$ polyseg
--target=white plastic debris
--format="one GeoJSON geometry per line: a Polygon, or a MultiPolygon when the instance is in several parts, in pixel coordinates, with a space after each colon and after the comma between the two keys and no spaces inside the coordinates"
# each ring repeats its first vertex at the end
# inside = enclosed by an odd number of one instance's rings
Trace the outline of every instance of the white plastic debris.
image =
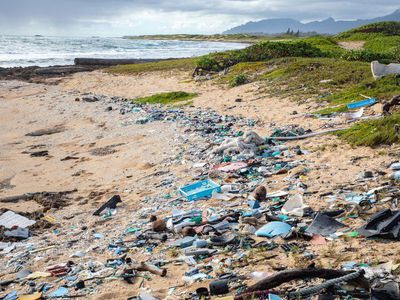
{"type": "Polygon", "coordinates": [[[362,117],[364,113],[364,108],[360,108],[362,109],[357,110],[359,111],[346,113],[343,114],[345,118],[345,119],[349,120],[353,120],[358,119],[362,117]]]}
{"type": "Polygon", "coordinates": [[[302,196],[298,194],[290,198],[283,206],[281,210],[283,214],[301,217],[304,215],[304,210],[307,206],[304,204],[302,196]]]}
{"type": "Polygon", "coordinates": [[[36,221],[28,219],[28,218],[22,216],[11,211],[7,211],[0,216],[0,226],[3,226],[9,229],[10,229],[16,226],[20,228],[25,228],[35,224],[37,222],[36,221]]]}
{"type": "Polygon", "coordinates": [[[400,74],[400,64],[398,64],[392,63],[387,65],[379,63],[378,61],[375,61],[371,62],[371,69],[374,79],[378,79],[387,75],[394,74],[400,74]]]}

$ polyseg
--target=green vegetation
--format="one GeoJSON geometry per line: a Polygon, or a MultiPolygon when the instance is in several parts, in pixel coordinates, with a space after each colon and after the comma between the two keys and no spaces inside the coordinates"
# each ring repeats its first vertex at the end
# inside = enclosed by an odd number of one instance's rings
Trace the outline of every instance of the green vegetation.
{"type": "Polygon", "coordinates": [[[279,42],[264,41],[266,42],[261,42],[241,50],[237,50],[215,53],[214,53],[198,58],[197,65],[204,70],[209,71],[219,71],[232,66],[241,62],[253,62],[271,60],[269,59],[284,57],[319,57],[324,56],[323,52],[319,49],[310,44],[303,41],[291,41],[279,42]]]}
{"type": "Polygon", "coordinates": [[[338,45],[336,40],[332,37],[328,36],[314,36],[312,37],[304,38],[303,41],[308,43],[324,52],[326,56],[331,57],[338,57],[343,53],[347,51],[338,45]]]}
{"type": "Polygon", "coordinates": [[[253,62],[270,60],[275,58],[290,57],[323,57],[338,58],[348,61],[361,61],[370,62],[374,60],[378,60],[385,62],[400,60],[400,37],[399,33],[400,22],[384,22],[365,26],[343,33],[334,37],[322,36],[315,36],[303,38],[295,38],[292,36],[287,40],[269,41],[261,41],[246,48],[245,49],[214,53],[201,57],[197,60],[197,66],[207,71],[218,71],[242,62],[253,62]],[[341,41],[365,41],[364,48],[359,50],[346,50],[337,43],[341,41]]]}
{"type": "Polygon", "coordinates": [[[231,79],[230,84],[231,87],[234,87],[242,85],[246,83],[247,83],[247,79],[245,75],[242,73],[235,76],[235,77],[231,79]]]}
{"type": "Polygon", "coordinates": [[[195,69],[196,63],[196,58],[188,58],[186,59],[181,59],[163,60],[158,62],[142,63],[138,64],[120,65],[111,67],[107,69],[108,72],[118,74],[136,74],[145,72],[162,71],[166,71],[176,69],[187,71],[195,69]]]}
{"type": "Polygon", "coordinates": [[[325,101],[329,102],[333,100],[328,97],[365,80],[371,78],[370,67],[368,63],[356,61],[352,62],[331,58],[281,58],[264,62],[264,70],[258,70],[256,80],[266,81],[269,91],[274,94],[287,97],[291,97],[295,100],[302,100],[313,97],[320,102],[325,101]]]}
{"type": "Polygon", "coordinates": [[[193,93],[189,93],[181,91],[176,91],[178,92],[169,92],[156,94],[148,97],[139,98],[132,100],[132,101],[140,103],[159,104],[167,105],[168,104],[184,105],[191,104],[191,101],[187,101],[197,96],[197,94],[193,93]],[[186,101],[185,103],[183,102],[186,101]]]}
{"type": "Polygon", "coordinates": [[[230,68],[228,73],[222,76],[218,79],[218,83],[224,84],[232,82],[235,78],[241,74],[243,74],[246,78],[246,83],[251,82],[255,80],[258,80],[260,75],[265,73],[268,66],[268,62],[242,62],[244,63],[239,63],[235,65],[230,68]]]}
{"type": "Polygon", "coordinates": [[[400,22],[381,22],[367,25],[341,33],[335,37],[339,41],[365,41],[364,49],[372,53],[378,53],[385,58],[395,61],[400,61],[400,22]]]}
{"type": "MultiPolygon", "coordinates": [[[[262,63],[251,63],[259,67],[263,66],[264,69],[257,71],[256,80],[266,80],[269,91],[274,94],[287,97],[300,101],[309,98],[315,98],[316,102],[326,103],[328,107],[316,112],[320,114],[330,114],[336,112],[342,112],[347,110],[346,104],[364,99],[363,95],[374,97],[380,100],[388,100],[394,96],[400,94],[400,78],[394,75],[385,77],[378,80],[372,79],[369,63],[357,61],[344,61],[339,59],[329,58],[281,58],[262,63]]],[[[245,69],[242,62],[241,71],[245,69]]]]}
{"type": "Polygon", "coordinates": [[[365,146],[374,147],[380,145],[389,145],[400,142],[400,136],[396,134],[395,127],[396,124],[400,124],[400,115],[397,114],[378,119],[359,122],[348,129],[336,133],[340,138],[346,140],[351,144],[355,146],[365,146]]]}
{"type": "Polygon", "coordinates": [[[336,37],[341,38],[349,38],[355,34],[359,33],[366,34],[376,33],[385,35],[389,36],[393,36],[400,35],[400,22],[397,22],[391,21],[389,22],[380,22],[366,25],[341,33],[336,37]]]}
{"type": "Polygon", "coordinates": [[[363,79],[360,83],[353,85],[348,86],[342,90],[329,96],[325,98],[331,105],[323,110],[316,112],[322,114],[329,114],[335,112],[342,112],[347,110],[346,104],[364,99],[359,95],[364,95],[376,98],[381,101],[386,100],[390,100],[394,96],[400,94],[400,77],[393,75],[391,76],[387,76],[377,80],[371,78],[363,79]]]}

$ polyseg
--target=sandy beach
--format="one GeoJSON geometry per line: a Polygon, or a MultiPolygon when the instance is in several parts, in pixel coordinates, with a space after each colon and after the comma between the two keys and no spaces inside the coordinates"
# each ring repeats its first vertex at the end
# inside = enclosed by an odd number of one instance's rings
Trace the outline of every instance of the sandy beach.
{"type": "MultiPolygon", "coordinates": [[[[66,196],[66,204],[59,208],[46,208],[46,212],[57,220],[54,229],[35,230],[30,241],[38,248],[52,246],[56,247],[42,252],[25,266],[34,271],[42,270],[47,266],[69,260],[78,262],[103,261],[111,257],[106,248],[109,241],[130,226],[136,210],[146,207],[147,197],[173,193],[178,187],[189,183],[198,172],[195,168],[195,149],[202,150],[208,146],[207,139],[196,134],[180,122],[157,121],[141,124],[136,123],[140,115],[133,113],[121,114],[122,98],[132,99],[162,92],[182,90],[197,93],[192,106],[182,108],[189,113],[213,109],[221,115],[232,115],[257,120],[252,130],[267,137],[276,126],[299,124],[303,128],[318,131],[328,128],[347,126],[343,119],[325,120],[306,117],[316,107],[316,103],[298,103],[259,92],[266,87],[260,82],[230,88],[211,81],[194,82],[186,72],[175,71],[146,73],[132,76],[114,75],[99,70],[50,80],[39,84],[13,80],[0,82],[0,198],[28,193],[47,192],[76,191],[66,196]],[[114,217],[106,221],[91,215],[95,209],[114,194],[120,194],[123,201],[114,217]],[[92,94],[103,96],[99,101],[88,102],[83,99],[92,94]],[[85,258],[70,258],[76,251],[87,251],[85,258]],[[103,235],[102,239],[92,239],[95,232],[103,235]],[[35,152],[48,151],[45,155],[36,157],[35,152]],[[33,136],[28,133],[42,132],[33,136]]],[[[389,162],[399,155],[399,148],[390,148],[384,153],[365,147],[353,148],[332,135],[323,135],[304,140],[288,142],[289,147],[299,147],[310,152],[301,159],[307,162],[307,171],[303,181],[309,188],[304,202],[315,210],[329,209],[329,203],[319,195],[347,186],[353,186],[361,172],[385,170],[389,162]]],[[[96,286],[87,299],[125,299],[136,294],[143,285],[156,297],[163,299],[180,299],[197,288],[207,285],[207,281],[186,285],[182,278],[188,267],[181,263],[167,265],[168,275],[162,278],[153,277],[151,282],[138,277],[132,286],[120,280],[107,280],[96,286]]],[[[339,261],[351,261],[363,256],[364,261],[379,262],[397,260],[400,247],[363,239],[350,239],[345,243],[334,241],[322,246],[310,246],[310,250],[325,254],[318,258],[318,263],[326,267],[338,266],[338,256],[347,256],[339,261]]],[[[276,250],[276,257],[263,264],[245,266],[241,271],[245,275],[254,271],[269,272],[278,267],[288,268],[298,266],[296,259],[276,250]]],[[[32,215],[45,209],[37,200],[0,203],[0,208],[32,215]]],[[[286,174],[265,177],[263,184],[272,192],[287,187],[286,174]]],[[[153,257],[165,258],[171,255],[160,247],[154,248],[152,253],[131,250],[136,260],[145,261],[153,257]]],[[[16,276],[5,266],[10,257],[2,256],[1,279],[6,280],[16,276]]],[[[364,192],[381,184],[378,179],[358,184],[356,190],[364,192]]],[[[200,201],[196,206],[204,209],[221,206],[218,200],[200,201]]],[[[170,215],[170,208],[160,205],[159,216],[170,215]]],[[[361,225],[360,219],[349,220],[351,226],[361,225]]],[[[302,172],[304,167],[299,166],[288,173],[302,172]]],[[[238,130],[249,130],[239,124],[238,130]]],[[[191,205],[187,203],[183,206],[189,209],[191,205]]]]}

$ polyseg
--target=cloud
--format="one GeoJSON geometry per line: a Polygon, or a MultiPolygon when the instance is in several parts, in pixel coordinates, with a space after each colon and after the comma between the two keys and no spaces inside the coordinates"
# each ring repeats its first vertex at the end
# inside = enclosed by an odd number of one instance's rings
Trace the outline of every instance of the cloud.
{"type": "Polygon", "coordinates": [[[85,35],[89,34],[106,35],[165,33],[210,33],[219,32],[247,21],[268,18],[293,18],[301,20],[313,20],[331,17],[339,19],[372,18],[389,13],[400,7],[398,0],[367,1],[362,0],[272,0],[146,0],[0,0],[0,33],[11,34],[33,34],[37,33],[50,34],[74,34],[85,35]]]}

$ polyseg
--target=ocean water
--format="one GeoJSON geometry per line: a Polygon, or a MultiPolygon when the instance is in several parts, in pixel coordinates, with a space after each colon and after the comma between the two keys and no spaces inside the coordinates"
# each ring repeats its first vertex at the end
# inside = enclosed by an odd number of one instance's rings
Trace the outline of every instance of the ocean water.
{"type": "Polygon", "coordinates": [[[40,66],[63,65],[73,64],[74,57],[104,58],[179,58],[196,56],[218,51],[222,51],[232,49],[240,49],[246,47],[246,44],[238,43],[210,42],[186,41],[179,41],[131,40],[120,38],[89,37],[85,38],[79,37],[58,37],[36,36],[4,36],[0,35],[0,67],[30,66],[35,65],[40,66]]]}

